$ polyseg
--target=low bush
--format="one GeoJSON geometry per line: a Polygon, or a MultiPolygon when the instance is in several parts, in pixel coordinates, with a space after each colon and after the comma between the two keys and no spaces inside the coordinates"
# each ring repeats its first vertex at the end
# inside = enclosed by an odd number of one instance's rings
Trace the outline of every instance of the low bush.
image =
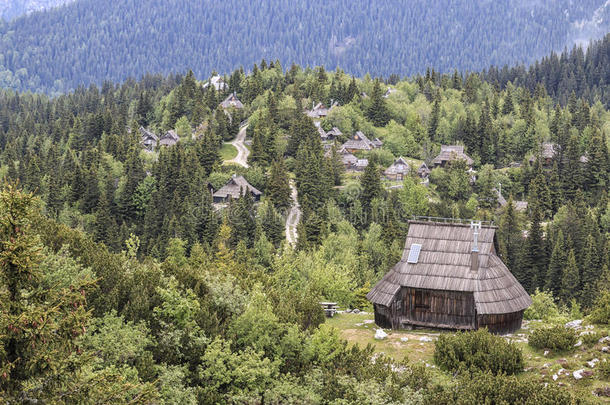
{"type": "Polygon", "coordinates": [[[578,340],[578,336],[574,330],[563,326],[552,326],[554,327],[534,329],[529,338],[529,345],[535,348],[552,350],[558,352],[568,351],[573,349],[578,340]]]}
{"type": "Polygon", "coordinates": [[[439,367],[447,371],[456,372],[467,370],[489,371],[495,375],[501,373],[514,374],[523,370],[524,362],[521,350],[514,344],[508,342],[501,337],[490,334],[485,328],[475,332],[459,332],[455,334],[442,334],[435,345],[434,360],[439,367]]]}
{"type": "Polygon", "coordinates": [[[438,386],[428,392],[424,402],[428,404],[443,405],[498,404],[567,405],[578,403],[566,389],[551,385],[545,385],[532,379],[523,379],[516,376],[496,375],[489,372],[472,374],[467,373],[459,377],[455,385],[445,386],[438,386]]]}
{"type": "Polygon", "coordinates": [[[581,335],[580,336],[581,341],[582,340],[585,345],[589,346],[593,346],[598,343],[599,339],[603,337],[602,333],[596,332],[588,332],[590,333],[585,333],[581,335]]]}
{"type": "Polygon", "coordinates": [[[532,299],[532,305],[525,310],[524,315],[524,319],[529,320],[548,320],[559,317],[560,313],[559,309],[555,302],[554,298],[551,292],[537,290],[531,297],[532,299]]]}
{"type": "Polygon", "coordinates": [[[588,321],[595,324],[602,324],[606,325],[610,324],[610,291],[605,291],[598,297],[593,306],[592,311],[588,317],[588,321]]]}
{"type": "Polygon", "coordinates": [[[598,363],[598,371],[600,378],[606,380],[610,380],[610,361],[605,360],[607,361],[602,361],[598,363]]]}

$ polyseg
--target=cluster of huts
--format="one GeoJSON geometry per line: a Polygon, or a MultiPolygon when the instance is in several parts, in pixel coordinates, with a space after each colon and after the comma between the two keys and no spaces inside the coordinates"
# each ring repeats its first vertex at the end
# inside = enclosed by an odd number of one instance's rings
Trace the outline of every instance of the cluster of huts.
{"type": "Polygon", "coordinates": [[[154,151],[157,146],[166,147],[173,146],[179,142],[180,138],[174,130],[168,130],[161,136],[156,135],[155,133],[143,127],[139,127],[140,137],[140,141],[145,150],[154,151]]]}

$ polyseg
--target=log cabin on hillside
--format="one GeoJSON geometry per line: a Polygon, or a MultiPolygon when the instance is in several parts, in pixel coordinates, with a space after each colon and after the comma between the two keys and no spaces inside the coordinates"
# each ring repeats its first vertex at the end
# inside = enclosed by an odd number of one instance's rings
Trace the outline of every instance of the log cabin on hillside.
{"type": "Polygon", "coordinates": [[[464,151],[464,146],[460,145],[441,145],[441,150],[438,156],[433,159],[432,163],[434,167],[444,167],[450,162],[456,160],[464,160],[470,169],[474,163],[473,159],[466,155],[464,151]]]}
{"type": "Polygon", "coordinates": [[[263,193],[254,187],[242,176],[238,176],[234,175],[227,183],[217,191],[213,193],[213,203],[226,203],[233,199],[237,199],[244,195],[248,191],[254,200],[255,201],[259,201],[262,194],[263,193]]]}
{"type": "Polygon", "coordinates": [[[411,221],[402,258],[373,288],[366,297],[374,304],[375,322],[379,327],[396,329],[418,327],[426,327],[459,330],[474,330],[485,327],[491,332],[501,334],[514,332],[520,328],[524,310],[531,305],[531,298],[496,254],[495,239],[495,227],[474,224],[411,221]]]}
{"type": "Polygon", "coordinates": [[[384,172],[384,176],[389,180],[402,181],[409,173],[411,169],[409,164],[403,157],[399,157],[399,158],[395,160],[393,164],[387,168],[384,172]]]}

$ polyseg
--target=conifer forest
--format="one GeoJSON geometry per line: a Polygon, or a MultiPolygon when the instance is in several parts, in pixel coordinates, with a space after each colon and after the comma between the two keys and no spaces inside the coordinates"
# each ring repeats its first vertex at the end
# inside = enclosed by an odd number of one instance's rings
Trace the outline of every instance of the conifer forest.
{"type": "MultiPolygon", "coordinates": [[[[362,14],[374,6],[333,0],[311,12],[300,2],[226,2],[243,11],[244,41],[227,44],[233,16],[205,9],[217,18],[196,40],[177,46],[201,6],[199,2],[147,0],[104,3],[82,0],[44,11],[62,2],[6,2],[8,11],[0,19],[0,404],[368,404],[372,405],[589,404],[610,402],[610,33],[583,44],[564,43],[570,24],[541,24],[570,8],[570,21],[585,21],[595,9],[602,21],[607,11],[600,2],[520,2],[536,8],[525,32],[508,21],[483,26],[506,43],[480,43],[470,51],[435,55],[425,50],[439,41],[460,41],[459,36],[428,30],[424,36],[403,38],[422,5],[392,13],[391,3],[381,5],[369,21],[362,14]],[[156,38],[141,27],[165,8],[176,33],[149,56],[131,49],[156,38]],[[303,13],[318,22],[292,30],[274,25],[293,54],[267,47],[259,18],[293,24],[303,13]],[[339,33],[330,59],[327,43],[314,47],[315,33],[339,33]],[[506,313],[514,323],[509,331],[495,328],[506,313]],[[530,48],[525,37],[533,33],[547,39],[530,48]],[[392,22],[394,31],[378,28],[384,15],[392,22]],[[503,303],[513,310],[487,310],[493,303],[503,303]],[[367,40],[384,45],[367,53],[367,40]],[[133,34],[112,30],[123,23],[133,34]],[[116,40],[117,51],[99,44],[116,40]],[[483,284],[497,282],[500,288],[484,290],[483,284]],[[269,5],[276,5],[278,15],[270,16],[269,5]]],[[[451,2],[449,21],[480,9],[502,19],[505,3],[433,1],[419,25],[431,22],[451,2]]]]}

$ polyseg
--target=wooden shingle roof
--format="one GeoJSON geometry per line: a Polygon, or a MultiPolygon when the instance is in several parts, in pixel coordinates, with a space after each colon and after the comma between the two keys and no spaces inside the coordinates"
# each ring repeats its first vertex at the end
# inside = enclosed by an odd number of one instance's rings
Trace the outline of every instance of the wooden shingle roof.
{"type": "Polygon", "coordinates": [[[231,198],[236,199],[242,196],[242,194],[248,191],[254,195],[259,197],[263,193],[257,189],[250,184],[243,176],[233,176],[229,181],[229,182],[213,194],[214,197],[226,198],[230,196],[231,198]]]}
{"type": "Polygon", "coordinates": [[[466,161],[467,165],[471,166],[474,162],[472,158],[465,154],[464,150],[464,146],[460,145],[442,145],[441,150],[439,154],[433,161],[433,165],[439,165],[446,161],[450,161],[460,159],[466,161]]]}
{"type": "Polygon", "coordinates": [[[406,175],[410,172],[410,166],[408,162],[402,157],[400,157],[394,161],[394,163],[385,170],[384,173],[386,176],[399,174],[406,175]]]}
{"type": "Polygon", "coordinates": [[[380,305],[389,306],[400,287],[423,289],[468,292],[473,292],[477,313],[482,314],[496,314],[517,312],[526,309],[531,303],[531,298],[495,253],[494,243],[495,227],[485,226],[480,229],[478,239],[478,271],[471,271],[471,254],[474,242],[473,233],[468,224],[463,224],[411,221],[402,258],[373,288],[366,296],[370,301],[380,305]],[[421,244],[421,249],[417,263],[407,263],[412,244],[421,244]]]}

